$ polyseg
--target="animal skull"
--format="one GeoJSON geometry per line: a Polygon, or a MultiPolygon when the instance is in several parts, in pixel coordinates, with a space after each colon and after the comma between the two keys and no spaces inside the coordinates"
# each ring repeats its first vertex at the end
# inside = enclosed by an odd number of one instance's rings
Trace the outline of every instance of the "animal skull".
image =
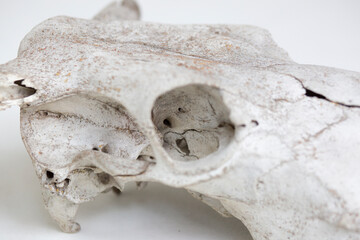
{"type": "Polygon", "coordinates": [[[50,213],[64,232],[76,232],[81,228],[74,220],[79,205],[112,188],[123,189],[127,182],[138,182],[141,187],[147,182],[159,182],[170,186],[186,188],[195,197],[203,201],[224,216],[235,216],[245,224],[255,240],[272,239],[360,239],[360,192],[358,186],[360,179],[360,74],[343,70],[294,63],[273,41],[267,31],[252,26],[208,25],[169,25],[133,21],[140,16],[136,3],[130,0],[108,6],[92,20],[63,17],[52,18],[35,27],[22,41],[17,59],[0,66],[0,108],[4,109],[12,105],[21,105],[21,134],[41,182],[45,204],[50,213]]]}

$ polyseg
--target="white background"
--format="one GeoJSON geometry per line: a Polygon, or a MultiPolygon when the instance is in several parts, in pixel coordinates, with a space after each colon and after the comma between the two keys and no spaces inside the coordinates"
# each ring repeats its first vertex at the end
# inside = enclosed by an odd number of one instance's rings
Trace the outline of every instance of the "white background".
{"type": "MultiPolygon", "coordinates": [[[[19,108],[13,108],[0,113],[0,239],[47,239],[169,239],[250,239],[243,225],[235,219],[224,219],[208,207],[189,196],[186,191],[153,184],[143,191],[136,191],[132,186],[120,196],[109,193],[98,197],[94,202],[83,204],[80,208],[77,219],[82,226],[82,231],[74,235],[61,233],[48,215],[43,206],[38,181],[21,140],[19,129],[19,108]]],[[[139,0],[143,15],[143,20],[167,23],[217,23],[248,24],[260,26],[269,30],[278,44],[289,52],[290,57],[300,63],[305,63],[332,66],[356,71],[360,71],[360,1],[354,0],[220,0],[216,1],[204,0],[184,0],[180,1],[158,0],[139,0]]],[[[34,26],[47,18],[58,15],[65,15],[84,18],[90,18],[111,1],[89,0],[0,0],[0,64],[16,57],[17,48],[22,38],[34,26]]]]}

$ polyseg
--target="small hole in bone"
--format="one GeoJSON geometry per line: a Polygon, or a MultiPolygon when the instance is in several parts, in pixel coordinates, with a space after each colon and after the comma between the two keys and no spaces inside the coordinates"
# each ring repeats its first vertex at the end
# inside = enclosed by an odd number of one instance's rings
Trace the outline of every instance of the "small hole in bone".
{"type": "Polygon", "coordinates": [[[251,122],[254,126],[258,126],[259,125],[258,121],[254,120],[251,121],[251,122]]]}
{"type": "Polygon", "coordinates": [[[65,182],[67,185],[70,183],[70,179],[68,178],[67,179],[66,177],[65,182]]]}
{"type": "MultiPolygon", "coordinates": [[[[229,127],[233,129],[234,130],[235,130],[235,126],[232,124],[223,122],[219,124],[218,127],[219,128],[223,128],[228,126],[229,127]]],[[[240,127],[246,127],[246,125],[244,124],[240,125],[238,126],[240,127]]]]}
{"type": "Polygon", "coordinates": [[[140,155],[137,157],[137,160],[142,161],[154,162],[153,161],[155,158],[152,156],[144,155],[140,155]]]}
{"type": "Polygon", "coordinates": [[[190,153],[190,152],[187,142],[185,138],[181,138],[183,139],[178,139],[176,140],[176,144],[180,150],[186,154],[187,155],[191,154],[190,153]]]}
{"type": "Polygon", "coordinates": [[[170,129],[171,127],[171,122],[167,119],[166,118],[163,122],[163,124],[169,127],[170,129]]]}
{"type": "Polygon", "coordinates": [[[101,148],[101,152],[105,153],[109,153],[109,147],[110,146],[106,145],[105,146],[101,148]]]}
{"type": "Polygon", "coordinates": [[[92,148],[93,151],[98,151],[100,150],[96,147],[92,148]]]}
{"type": "Polygon", "coordinates": [[[182,108],[178,108],[178,112],[185,113],[185,110],[182,108]]]}
{"type": "Polygon", "coordinates": [[[46,171],[46,175],[48,179],[53,179],[54,177],[54,173],[50,171],[46,171]]]}
{"type": "Polygon", "coordinates": [[[45,116],[45,117],[49,115],[50,114],[46,111],[40,111],[37,113],[41,116],[45,116]]]}

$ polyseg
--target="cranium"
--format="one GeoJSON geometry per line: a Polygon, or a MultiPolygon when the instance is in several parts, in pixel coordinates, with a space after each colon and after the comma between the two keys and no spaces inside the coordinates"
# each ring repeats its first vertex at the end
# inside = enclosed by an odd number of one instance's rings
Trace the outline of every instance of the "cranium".
{"type": "Polygon", "coordinates": [[[159,182],[170,186],[186,188],[195,196],[225,216],[235,216],[245,224],[255,239],[358,239],[360,235],[360,194],[358,187],[360,166],[357,160],[360,156],[360,74],[343,70],[294,63],[282,49],[278,48],[266,31],[249,26],[205,25],[179,26],[132,21],[139,17],[138,9],[133,1],[124,1],[122,5],[113,5],[103,11],[92,20],[61,17],[49,19],[33,29],[22,41],[17,59],[0,66],[0,105],[3,109],[12,105],[21,105],[21,129],[25,145],[32,159],[41,183],[46,207],[64,232],[77,232],[80,227],[75,221],[76,211],[80,203],[91,200],[97,195],[114,187],[121,190],[127,182],[159,182]]]}

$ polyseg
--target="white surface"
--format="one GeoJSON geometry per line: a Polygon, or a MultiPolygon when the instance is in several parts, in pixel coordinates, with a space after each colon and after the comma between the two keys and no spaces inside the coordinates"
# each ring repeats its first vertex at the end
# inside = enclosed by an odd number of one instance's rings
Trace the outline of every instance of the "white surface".
{"type": "MultiPolygon", "coordinates": [[[[248,239],[241,223],[234,219],[224,219],[209,208],[191,197],[184,191],[153,184],[141,192],[130,189],[118,197],[110,193],[101,196],[91,203],[81,205],[77,220],[82,226],[82,231],[74,235],[62,234],[43,208],[38,181],[21,140],[19,132],[19,112],[17,108],[13,108],[0,113],[0,172],[0,239],[97,239],[101,238],[110,239],[128,238],[133,239],[248,239]]],[[[264,0],[232,1],[228,0],[216,1],[195,0],[189,1],[144,0],[140,2],[143,14],[143,20],[172,23],[219,23],[250,24],[268,28],[279,45],[289,52],[290,56],[297,62],[324,65],[360,71],[360,17],[359,12],[360,2],[356,0],[340,0],[296,1],[280,0],[270,1],[264,0]]],[[[25,34],[34,26],[46,18],[58,15],[67,15],[77,17],[90,18],[110,1],[83,0],[79,1],[14,0],[10,1],[0,0],[0,64],[15,57],[19,43],[25,34]]]]}

